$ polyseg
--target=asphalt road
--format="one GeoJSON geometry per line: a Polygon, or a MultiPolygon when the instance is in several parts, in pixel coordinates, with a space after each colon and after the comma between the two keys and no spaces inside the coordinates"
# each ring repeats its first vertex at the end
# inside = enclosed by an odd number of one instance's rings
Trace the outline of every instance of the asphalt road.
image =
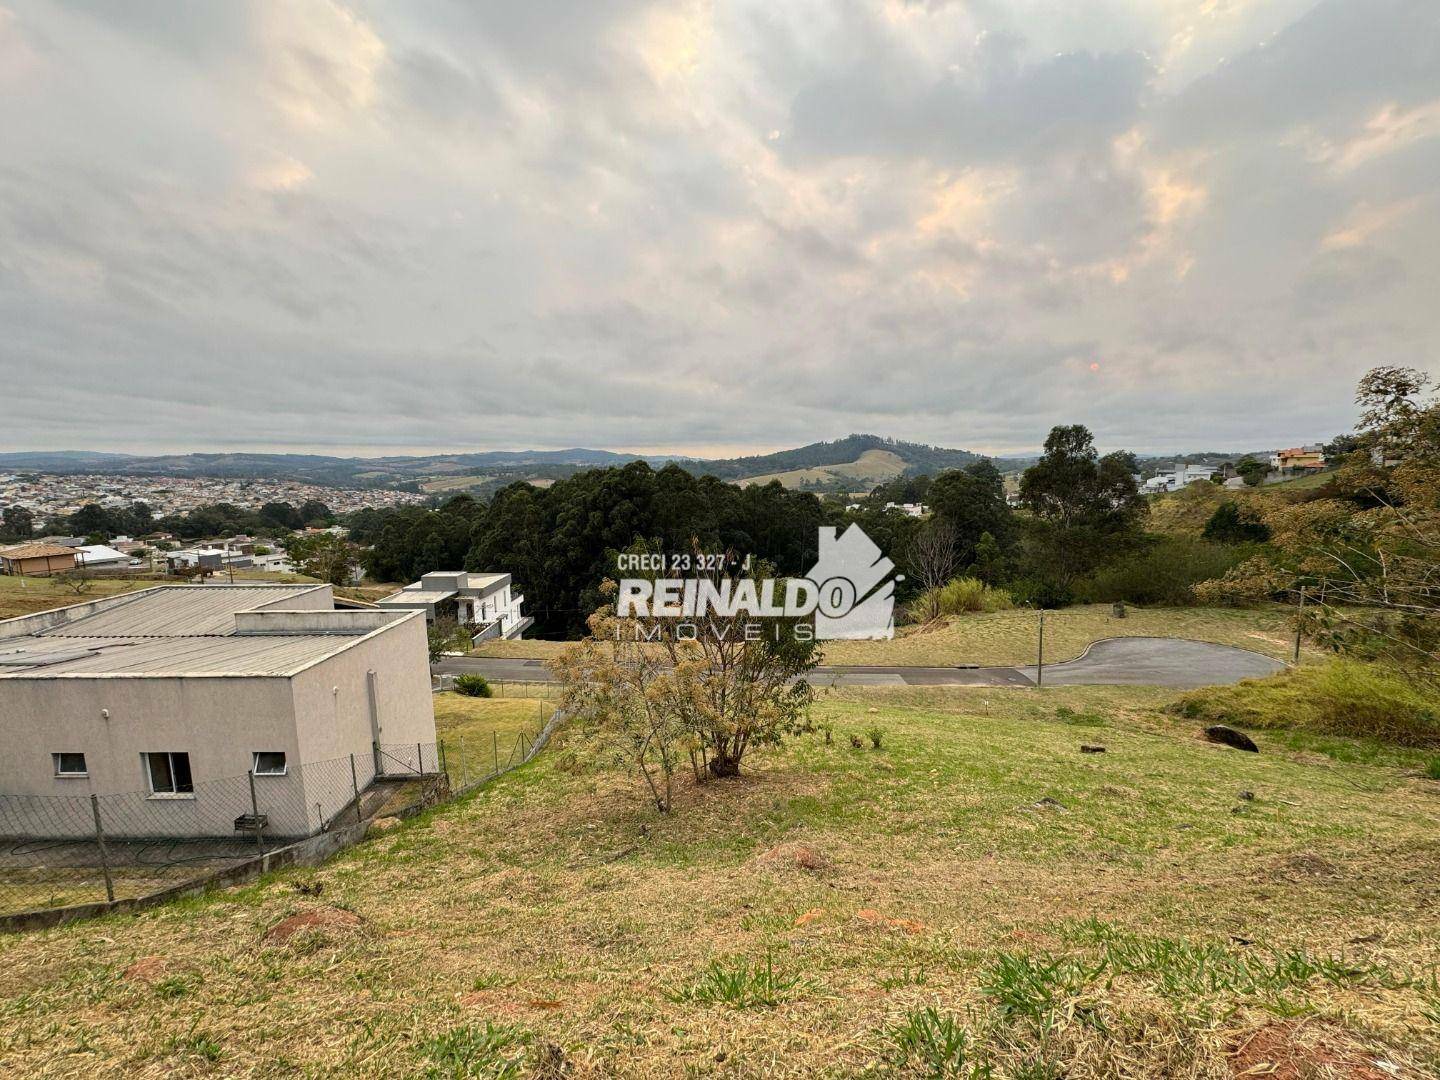
{"type": "MultiPolygon", "coordinates": [[[[1081,658],[1044,667],[1044,685],[1147,685],[1181,688],[1234,683],[1244,678],[1266,676],[1282,669],[1284,665],[1263,655],[1223,645],[1181,639],[1136,637],[1107,639],[1096,642],[1081,658]]],[[[824,666],[813,671],[809,681],[820,686],[891,686],[914,685],[988,686],[1034,686],[1037,680],[1035,667],[966,667],[824,666]]],[[[476,672],[493,681],[552,681],[553,677],[540,660],[447,657],[433,668],[436,673],[453,674],[476,672]]]]}

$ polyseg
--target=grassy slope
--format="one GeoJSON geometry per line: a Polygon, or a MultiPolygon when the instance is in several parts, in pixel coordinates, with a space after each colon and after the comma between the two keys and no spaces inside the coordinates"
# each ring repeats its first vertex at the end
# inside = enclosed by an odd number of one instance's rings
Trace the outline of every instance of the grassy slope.
{"type": "MultiPolygon", "coordinates": [[[[1191,638],[1236,646],[1279,658],[1289,658],[1293,649],[1292,611],[1278,606],[1250,609],[1131,609],[1124,620],[1112,618],[1110,605],[1088,605],[1046,613],[1046,662],[1058,662],[1076,657],[1097,639],[1114,636],[1155,636],[1191,638]]],[[[938,628],[901,627],[894,640],[831,642],[824,645],[824,664],[943,666],[965,663],[996,666],[1034,664],[1036,652],[1038,617],[1032,610],[961,616],[938,628]]],[[[563,648],[565,643],[535,640],[515,642],[486,642],[474,650],[473,656],[551,658],[563,648]]]]}
{"type": "Polygon", "coordinates": [[[734,482],[742,486],[767,483],[778,480],[785,488],[798,488],[807,483],[824,483],[839,479],[858,481],[870,486],[900,475],[906,467],[904,459],[889,451],[867,450],[855,461],[834,465],[803,468],[739,479],[734,482]]]}
{"type": "Polygon", "coordinates": [[[1161,714],[1162,691],[1078,687],[1043,691],[854,691],[825,697],[816,714],[837,728],[833,746],[814,734],[755,760],[748,779],[682,790],[671,819],[647,812],[632,781],[580,732],[569,732],[536,762],[462,803],[427,814],[314,870],[292,871],[251,887],[140,915],[0,940],[0,1068],[17,1075],[110,1075],[165,1072],[276,1075],[497,1075],[473,1034],[491,1021],[519,1038],[559,1045],[579,1075],[854,1075],[896,1052],[887,1028],[926,1003],[960,1019],[1008,1075],[1046,1053],[1072,1076],[1228,1076],[1227,1045],[1278,1015],[1323,1018],[1307,1030],[1409,1063],[1437,1063],[1438,992],[1393,984],[1440,959],[1440,922],[1432,893],[1440,868],[1440,785],[1414,777],[1416,758],[1397,752],[1384,765],[1345,763],[1264,737],[1265,754],[1249,756],[1195,740],[1192,727],[1161,714]],[[1166,958],[1139,972],[1084,978],[1059,994],[1045,1037],[1024,1009],[1005,1015],[983,990],[1005,966],[1048,954],[1095,960],[1101,926],[1145,939],[1178,938],[1214,946],[1207,971],[1263,954],[1267,944],[1379,967],[1354,986],[1302,975],[1280,989],[1186,986],[1180,961],[1166,958]],[[740,1009],[676,999],[714,957],[769,953],[780,971],[805,977],[777,1008],[740,1009]],[[364,929],[306,931],[282,946],[260,937],[278,919],[317,905],[290,887],[298,879],[323,884],[323,900],[362,915],[364,929]],[[166,957],[165,977],[152,985],[121,973],[144,955],[166,957]],[[883,751],[851,749],[847,737],[876,723],[886,731],[883,751]],[[801,843],[825,865],[805,871],[782,856],[801,843]],[[1106,744],[1106,755],[1079,755],[1080,741],[1106,744]]]}
{"type": "Polygon", "coordinates": [[[151,587],[161,582],[152,580],[95,579],[86,593],[78,595],[55,578],[23,577],[0,574],[0,620],[84,602],[118,593],[151,587]]]}

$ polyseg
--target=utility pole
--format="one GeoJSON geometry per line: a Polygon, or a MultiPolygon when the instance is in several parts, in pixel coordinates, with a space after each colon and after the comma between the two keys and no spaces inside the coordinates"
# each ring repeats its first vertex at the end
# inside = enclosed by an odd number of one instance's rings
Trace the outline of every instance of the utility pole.
{"type": "Polygon", "coordinates": [[[1039,627],[1037,653],[1037,674],[1036,683],[1037,687],[1043,686],[1043,657],[1044,635],[1044,608],[1039,609],[1039,627]]]}

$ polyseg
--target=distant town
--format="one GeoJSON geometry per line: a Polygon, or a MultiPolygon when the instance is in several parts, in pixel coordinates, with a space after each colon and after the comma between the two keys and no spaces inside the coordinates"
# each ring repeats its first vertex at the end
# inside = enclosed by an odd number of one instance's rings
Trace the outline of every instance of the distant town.
{"type": "Polygon", "coordinates": [[[0,506],[18,506],[28,509],[39,520],[75,513],[87,504],[97,504],[107,509],[127,507],[136,502],[145,503],[156,517],[188,512],[201,506],[226,503],[245,508],[257,508],[271,502],[299,505],[312,500],[324,502],[334,513],[343,514],[366,508],[385,508],[423,503],[425,495],[388,489],[345,489],[280,479],[260,478],[186,478],[85,474],[53,474],[26,472],[0,473],[0,506]]]}

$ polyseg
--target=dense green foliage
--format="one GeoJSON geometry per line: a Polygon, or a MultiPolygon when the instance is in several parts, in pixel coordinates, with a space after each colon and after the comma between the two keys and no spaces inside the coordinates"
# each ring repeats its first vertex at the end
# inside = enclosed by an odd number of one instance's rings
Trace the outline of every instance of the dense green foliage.
{"type": "Polygon", "coordinates": [[[1168,606],[1184,606],[1195,602],[1193,585],[1221,576],[1248,557],[1254,550],[1183,537],[1167,537],[1145,540],[1076,581],[1073,591],[1074,600],[1086,603],[1124,601],[1140,604],[1168,606]]]}
{"type": "Polygon", "coordinates": [[[454,688],[456,692],[464,696],[470,697],[489,698],[493,696],[493,690],[489,682],[484,676],[473,673],[466,673],[456,677],[454,681],[454,688]]]}
{"type": "Polygon", "coordinates": [[[1261,680],[1247,680],[1233,686],[1205,688],[1185,695],[1171,708],[1185,717],[1255,729],[1290,728],[1331,735],[1368,738],[1410,747],[1430,748],[1440,746],[1440,703],[1426,690],[1385,665],[1338,658],[1319,666],[1302,667],[1261,680]]]}

